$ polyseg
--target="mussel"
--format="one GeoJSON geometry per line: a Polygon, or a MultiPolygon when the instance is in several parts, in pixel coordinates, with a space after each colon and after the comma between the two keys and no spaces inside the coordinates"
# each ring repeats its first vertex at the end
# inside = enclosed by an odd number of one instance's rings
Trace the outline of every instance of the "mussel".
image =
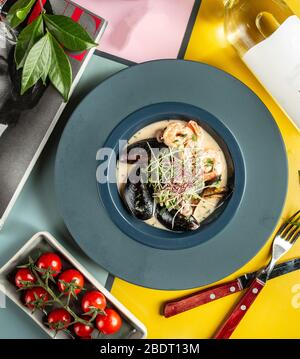
{"type": "Polygon", "coordinates": [[[120,155],[119,160],[122,162],[126,162],[130,164],[134,164],[139,160],[140,162],[144,162],[148,163],[152,155],[163,148],[168,148],[164,143],[158,142],[156,138],[151,138],[149,139],[141,140],[129,145],[124,149],[120,155]]]}
{"type": "Polygon", "coordinates": [[[195,230],[199,228],[199,224],[195,218],[193,216],[187,217],[183,215],[176,210],[174,209],[169,211],[166,207],[157,206],[156,211],[156,216],[158,221],[167,228],[173,231],[183,232],[186,231],[191,231],[195,230]]]}
{"type": "MultiPolygon", "coordinates": [[[[138,219],[143,220],[147,220],[154,216],[154,210],[155,206],[153,196],[151,191],[147,184],[142,182],[140,178],[136,183],[131,182],[131,177],[129,174],[124,190],[123,195],[124,201],[131,214],[138,219]]],[[[136,174],[139,175],[139,173],[136,174]]]]}

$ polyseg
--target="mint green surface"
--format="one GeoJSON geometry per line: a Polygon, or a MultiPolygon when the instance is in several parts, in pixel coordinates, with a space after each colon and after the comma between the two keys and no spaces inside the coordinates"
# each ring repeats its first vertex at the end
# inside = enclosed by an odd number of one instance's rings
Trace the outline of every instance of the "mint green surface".
{"type": "MultiPolygon", "coordinates": [[[[126,67],[125,65],[94,55],[86,69],[83,76],[74,93],[70,102],[44,150],[21,193],[0,234],[0,266],[2,267],[28,239],[37,232],[46,230],[50,232],[74,257],[104,285],[106,281],[108,273],[88,258],[77,246],[67,231],[57,208],[54,189],[53,172],[56,149],[64,124],[75,105],[81,100],[84,95],[109,76],[126,67]]],[[[0,308],[0,338],[48,338],[36,324],[10,300],[6,299],[5,308],[0,308]]],[[[3,306],[3,296],[0,301],[0,307],[3,306]]]]}

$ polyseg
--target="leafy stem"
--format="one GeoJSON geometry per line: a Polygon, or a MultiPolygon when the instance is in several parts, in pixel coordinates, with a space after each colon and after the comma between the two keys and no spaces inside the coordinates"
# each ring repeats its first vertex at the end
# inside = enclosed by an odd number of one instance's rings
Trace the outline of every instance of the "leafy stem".
{"type": "Polygon", "coordinates": [[[83,27],[72,19],[63,15],[52,15],[47,13],[44,7],[44,2],[41,0],[17,0],[11,7],[7,15],[7,20],[12,28],[16,28],[26,20],[36,2],[38,1],[42,13],[34,19],[31,23],[26,25],[19,34],[15,49],[15,62],[18,69],[22,69],[21,88],[21,96],[41,80],[45,86],[48,80],[63,97],[66,102],[68,100],[72,83],[72,68],[68,57],[65,50],[78,52],[87,50],[97,45],[83,27]]]}
{"type": "Polygon", "coordinates": [[[40,10],[41,8],[41,13],[45,13],[46,12],[44,8],[44,6],[42,0],[39,0],[40,10]]]}

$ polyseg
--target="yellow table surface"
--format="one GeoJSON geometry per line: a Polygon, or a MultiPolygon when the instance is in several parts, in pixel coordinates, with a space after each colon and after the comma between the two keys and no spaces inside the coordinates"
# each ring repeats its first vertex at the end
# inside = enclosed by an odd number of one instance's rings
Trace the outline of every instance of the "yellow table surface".
{"type": "MultiPolygon", "coordinates": [[[[235,51],[225,40],[223,29],[223,8],[221,0],[203,0],[193,30],[185,56],[186,59],[200,61],[217,67],[228,72],[238,78],[253,90],[267,106],[273,115],[282,133],[287,151],[289,163],[289,184],[287,198],[282,216],[282,220],[286,218],[300,208],[300,186],[298,174],[300,167],[300,135],[280,109],[241,61],[235,51]]],[[[118,297],[148,327],[148,338],[210,338],[237,300],[239,295],[233,295],[195,309],[172,318],[166,319],[159,314],[163,302],[191,293],[197,290],[179,291],[159,291],[136,286],[116,278],[112,288],[112,293],[118,297]]],[[[290,274],[270,281],[244,318],[231,338],[300,338],[300,270],[290,274]]],[[[245,266],[233,275],[222,281],[227,281],[235,278],[239,275],[262,267],[266,262],[269,254],[272,238],[270,238],[262,250],[245,266]]],[[[286,1],[299,17],[300,15],[300,0],[288,0],[286,1]]],[[[289,259],[300,255],[300,243],[297,243],[284,259],[289,259]]]]}

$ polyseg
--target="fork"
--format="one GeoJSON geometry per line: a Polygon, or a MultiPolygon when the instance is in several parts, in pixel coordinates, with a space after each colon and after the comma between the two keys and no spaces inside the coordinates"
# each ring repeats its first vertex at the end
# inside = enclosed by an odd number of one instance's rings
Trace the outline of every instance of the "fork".
{"type": "Polygon", "coordinates": [[[275,236],[272,247],[272,255],[271,259],[266,267],[260,271],[256,278],[254,279],[249,288],[240,300],[224,323],[218,330],[214,337],[216,339],[228,339],[232,334],[251,306],[265,285],[275,265],[280,258],[289,251],[300,235],[300,227],[296,224],[300,217],[300,211],[298,211],[281,226],[275,236]]]}

